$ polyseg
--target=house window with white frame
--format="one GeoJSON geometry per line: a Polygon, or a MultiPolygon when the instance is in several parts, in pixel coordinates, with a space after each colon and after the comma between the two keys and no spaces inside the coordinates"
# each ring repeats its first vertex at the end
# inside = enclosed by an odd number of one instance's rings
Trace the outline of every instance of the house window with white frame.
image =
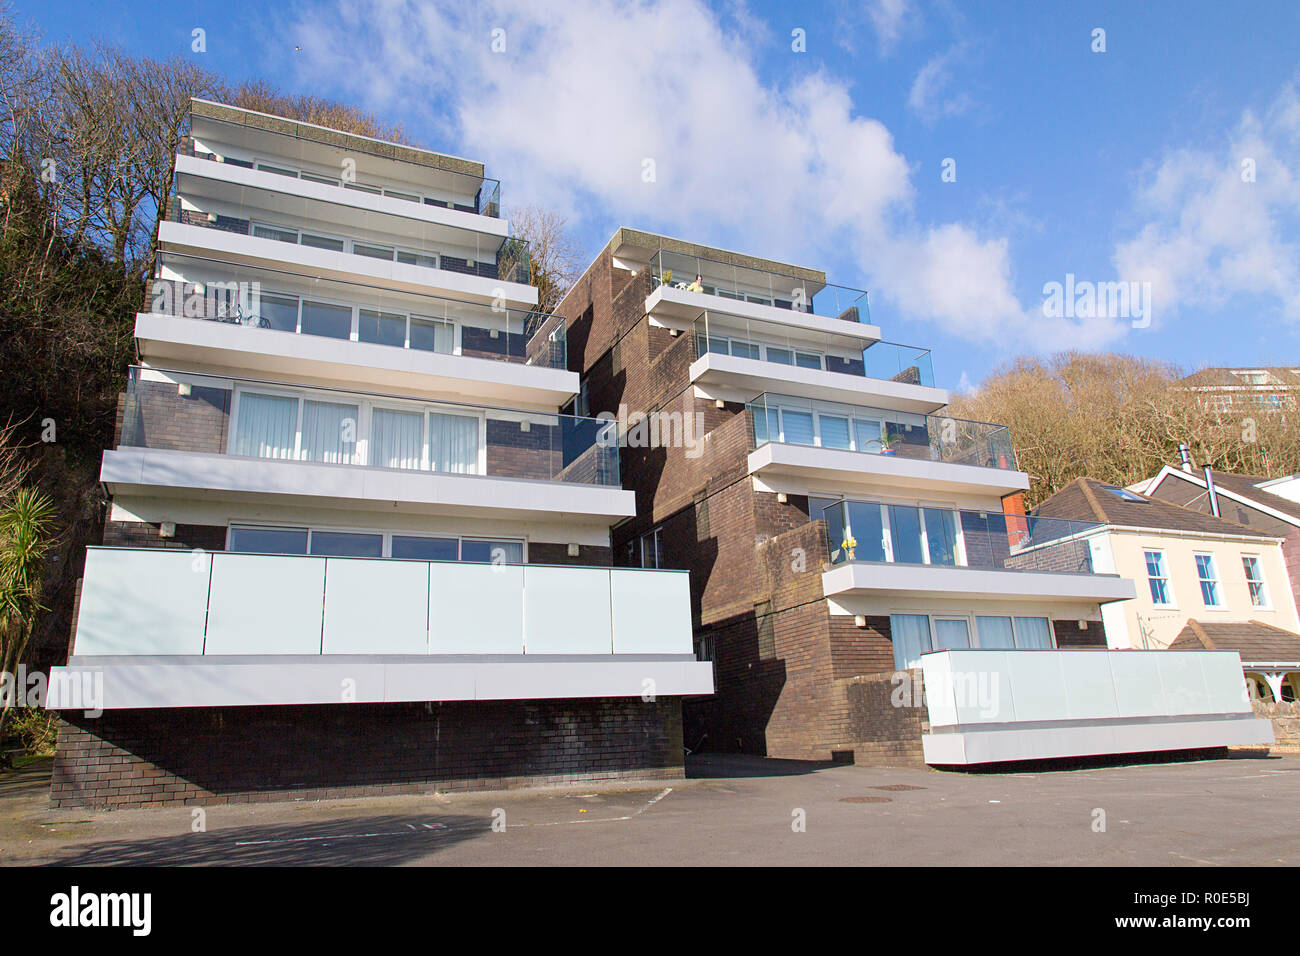
{"type": "Polygon", "coordinates": [[[1157,550],[1144,550],[1144,556],[1147,572],[1149,588],[1153,604],[1160,606],[1173,606],[1173,601],[1164,552],[1157,550]]]}
{"type": "Polygon", "coordinates": [[[1212,608],[1221,606],[1218,577],[1213,554],[1195,554],[1195,559],[1200,587],[1204,606],[1212,608]]]}
{"type": "Polygon", "coordinates": [[[1269,603],[1260,561],[1257,555],[1242,555],[1242,562],[1252,606],[1263,608],[1269,607],[1269,603]]]}
{"type": "Polygon", "coordinates": [[[641,568],[658,569],[663,568],[662,535],[662,527],[657,527],[641,536],[639,543],[639,552],[640,564],[641,568]]]}

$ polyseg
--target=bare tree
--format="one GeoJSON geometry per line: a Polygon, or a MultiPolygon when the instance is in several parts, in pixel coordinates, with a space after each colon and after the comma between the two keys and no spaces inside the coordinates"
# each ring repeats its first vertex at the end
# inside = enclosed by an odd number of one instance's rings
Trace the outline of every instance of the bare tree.
{"type": "Polygon", "coordinates": [[[576,244],[567,230],[567,219],[557,211],[531,206],[524,206],[511,209],[509,217],[514,234],[528,242],[531,265],[531,283],[538,289],[539,299],[538,311],[548,313],[554,312],[580,273],[580,261],[576,244]]]}

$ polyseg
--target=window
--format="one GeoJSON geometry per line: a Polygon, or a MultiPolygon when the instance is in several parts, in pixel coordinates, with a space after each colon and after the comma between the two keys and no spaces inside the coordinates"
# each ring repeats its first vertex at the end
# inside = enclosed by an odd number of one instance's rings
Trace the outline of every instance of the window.
{"type": "Polygon", "coordinates": [[[662,536],[662,527],[657,527],[640,537],[640,566],[643,568],[658,569],[663,567],[662,536]]]}
{"type": "Polygon", "coordinates": [[[366,243],[354,242],[352,251],[356,254],[389,261],[393,261],[395,252],[394,248],[366,243]]]}
{"type": "Polygon", "coordinates": [[[263,293],[260,295],[259,310],[259,326],[281,331],[298,332],[299,299],[295,296],[289,296],[263,293]]]}
{"type": "MultiPolygon", "coordinates": [[[[961,534],[956,512],[949,508],[919,505],[883,504],[876,502],[848,501],[844,510],[848,517],[848,529],[839,528],[841,510],[831,509],[811,515],[813,519],[825,516],[833,543],[848,544],[850,536],[853,540],[851,560],[869,562],[891,562],[956,566],[964,564],[961,534]]],[[[831,555],[833,560],[843,560],[839,553],[831,555]]]]}
{"type": "Polygon", "coordinates": [[[975,616],[978,646],[984,649],[1049,649],[1053,647],[1050,624],[1046,617],[975,616]]]}
{"type": "Polygon", "coordinates": [[[1263,578],[1260,562],[1257,556],[1249,555],[1242,555],[1242,561],[1252,605],[1256,607],[1268,607],[1268,599],[1263,578]]]}
{"type": "Polygon", "coordinates": [[[383,553],[383,535],[375,534],[328,531],[313,531],[311,535],[310,550],[311,555],[341,557],[381,557],[383,553]]]}
{"type": "Polygon", "coordinates": [[[1162,606],[1172,606],[1173,601],[1163,552],[1149,550],[1144,552],[1150,592],[1153,603],[1162,606]]]}
{"type": "Polygon", "coordinates": [[[383,194],[388,197],[395,198],[417,203],[421,201],[420,196],[405,192],[389,189],[384,189],[383,194]]]}
{"type": "Polygon", "coordinates": [[[928,615],[906,614],[892,614],[890,618],[891,641],[893,646],[896,669],[901,670],[919,667],[921,663],[921,655],[932,650],[930,622],[928,615]]]}
{"type": "Polygon", "coordinates": [[[352,324],[352,307],[309,300],[302,301],[301,333],[348,340],[351,336],[352,324]]]}
{"type": "Polygon", "coordinates": [[[401,347],[406,345],[407,323],[407,316],[403,314],[382,312],[362,308],[359,312],[358,329],[358,340],[363,342],[401,347]]]}
{"type": "Polygon", "coordinates": [[[523,564],[523,541],[463,538],[461,542],[461,561],[477,563],[508,564],[523,564]]]}
{"type": "Polygon", "coordinates": [[[1216,607],[1220,606],[1217,575],[1213,555],[1205,554],[1196,554],[1195,558],[1199,582],[1204,605],[1208,607],[1216,607]]]}
{"type": "Polygon", "coordinates": [[[1053,645],[1050,623],[1047,618],[1035,617],[1014,617],[1014,632],[1016,647],[1020,649],[1051,649],[1053,645]]]}
{"type": "Polygon", "coordinates": [[[399,249],[395,253],[396,261],[403,264],[416,265],[432,268],[438,268],[439,264],[438,255],[399,249]]]}
{"type": "Polygon", "coordinates": [[[252,528],[232,527],[229,532],[228,551],[241,552],[278,554],[298,554],[302,555],[307,553],[308,533],[307,529],[252,528]]]}
{"type": "Polygon", "coordinates": [[[937,617],[933,620],[935,644],[935,650],[964,649],[971,647],[968,621],[964,618],[943,618],[937,617]]]}
{"type": "Polygon", "coordinates": [[[391,543],[391,557],[396,558],[414,560],[441,561],[455,561],[459,559],[459,540],[454,537],[428,537],[393,535],[391,543]]]}
{"type": "Polygon", "coordinates": [[[346,249],[344,239],[302,231],[299,241],[301,245],[333,251],[342,252],[346,249]]]}
{"type": "Polygon", "coordinates": [[[524,564],[524,539],[490,539],[449,534],[423,535],[347,530],[237,526],[231,525],[228,535],[228,551],[251,553],[306,555],[332,557],[362,557],[413,560],[524,564]]]}
{"type": "Polygon", "coordinates": [[[456,350],[456,326],[452,322],[435,319],[425,319],[412,316],[410,322],[410,348],[447,354],[453,354],[456,350]]]}
{"type": "Polygon", "coordinates": [[[251,232],[254,237],[271,239],[294,243],[298,241],[297,231],[257,223],[253,223],[251,232]]]}
{"type": "Polygon", "coordinates": [[[1103,485],[1103,489],[1122,500],[1135,503],[1146,503],[1147,499],[1137,494],[1122,488],[1103,485]]]}
{"type": "Polygon", "coordinates": [[[296,170],[278,167],[264,163],[259,162],[255,164],[257,170],[270,172],[280,175],[297,178],[299,174],[296,170]]]}

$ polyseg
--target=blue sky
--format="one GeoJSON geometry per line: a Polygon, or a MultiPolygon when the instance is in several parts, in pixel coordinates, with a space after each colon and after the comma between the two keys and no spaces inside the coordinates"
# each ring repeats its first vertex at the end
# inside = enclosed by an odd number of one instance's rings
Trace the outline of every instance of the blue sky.
{"type": "Polygon", "coordinates": [[[402,125],[429,147],[484,160],[510,203],[550,205],[566,213],[583,250],[593,255],[621,224],[823,268],[835,283],[870,289],[873,319],[890,340],[933,347],[936,377],[949,387],[975,381],[1016,355],[1074,347],[1114,349],[1171,361],[1189,369],[1208,364],[1300,365],[1300,3],[1125,2],[1072,5],[1038,2],[965,4],[886,0],[800,5],[687,0],[451,3],[384,0],[276,4],[271,15],[258,3],[15,2],[11,6],[53,41],[104,39],[143,55],[192,57],[232,79],[261,77],[283,88],[356,103],[402,125]],[[1149,324],[1128,314],[1044,315],[1044,285],[1069,275],[1079,282],[1150,282],[1149,324]],[[191,52],[191,29],[206,30],[207,52],[191,52]],[[945,159],[955,160],[955,182],[940,179],[945,159]],[[504,30],[505,51],[491,49],[495,29],[504,30]],[[1094,51],[1096,29],[1104,30],[1105,52],[1094,51]]]}

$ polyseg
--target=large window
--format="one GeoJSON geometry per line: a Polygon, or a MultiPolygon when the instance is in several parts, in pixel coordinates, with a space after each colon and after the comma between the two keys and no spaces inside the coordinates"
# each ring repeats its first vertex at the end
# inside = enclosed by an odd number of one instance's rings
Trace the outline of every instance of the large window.
{"type": "Polygon", "coordinates": [[[1173,606],[1173,600],[1166,565],[1164,552],[1155,550],[1146,550],[1144,554],[1150,592],[1153,603],[1160,606],[1173,606]]]}
{"type": "Polygon", "coordinates": [[[369,401],[327,401],[288,392],[241,389],[237,391],[235,420],[229,453],[241,456],[309,461],[336,464],[365,464],[375,467],[467,474],[484,473],[482,416],[454,409],[379,404],[369,401]]]}
{"type": "Polygon", "coordinates": [[[1050,624],[1047,618],[1014,616],[990,616],[976,615],[977,646],[986,649],[1049,649],[1053,647],[1050,624]]]}
{"type": "Polygon", "coordinates": [[[1259,557],[1252,555],[1242,555],[1242,562],[1252,606],[1266,608],[1269,604],[1259,557]]]}
{"type": "Polygon", "coordinates": [[[925,615],[911,614],[895,614],[890,616],[891,639],[893,646],[896,669],[901,670],[917,667],[921,665],[921,655],[932,650],[932,643],[929,617],[925,615]]]}
{"type": "Polygon", "coordinates": [[[919,505],[885,504],[874,502],[848,501],[844,510],[848,518],[848,528],[841,527],[840,508],[831,508],[810,517],[826,517],[832,541],[853,552],[851,560],[871,562],[890,562],[955,566],[964,564],[962,536],[956,512],[949,508],[919,505]]]}
{"type": "Polygon", "coordinates": [[[756,439],[759,444],[768,441],[874,453],[885,452],[887,441],[892,448],[909,429],[924,443],[929,443],[924,433],[925,416],[896,412],[888,423],[880,417],[880,413],[865,409],[809,405],[804,407],[794,403],[773,403],[767,405],[765,414],[758,406],[754,406],[756,439]]]}
{"type": "Polygon", "coordinates": [[[524,539],[503,539],[454,535],[420,535],[367,531],[246,526],[231,525],[228,536],[228,550],[235,552],[342,557],[364,557],[435,561],[455,561],[475,563],[525,564],[524,539]]]}
{"type": "Polygon", "coordinates": [[[1195,554],[1195,560],[1203,602],[1206,607],[1221,607],[1217,572],[1213,555],[1207,554],[1195,554]]]}

